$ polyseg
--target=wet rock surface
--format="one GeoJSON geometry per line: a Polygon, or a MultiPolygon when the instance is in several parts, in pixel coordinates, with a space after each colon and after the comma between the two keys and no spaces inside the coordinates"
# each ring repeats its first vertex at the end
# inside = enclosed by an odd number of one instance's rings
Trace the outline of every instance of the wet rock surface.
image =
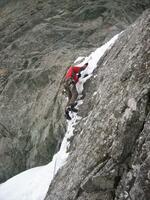
{"type": "MultiPolygon", "coordinates": [[[[114,35],[124,29],[136,19],[145,9],[149,7],[149,1],[145,0],[141,2],[137,0],[124,2],[124,1],[79,1],[62,0],[58,1],[49,0],[21,0],[1,0],[0,3],[0,161],[0,183],[16,174],[29,168],[40,165],[47,164],[51,159],[54,153],[58,151],[63,136],[66,130],[66,122],[64,118],[64,107],[66,99],[62,94],[62,78],[68,65],[72,64],[75,58],[87,55],[92,51],[114,35]]],[[[91,109],[81,109],[81,114],[85,114],[85,119],[94,108],[97,95],[90,101],[85,99],[85,105],[91,109]]],[[[130,78],[132,74],[132,69],[127,68],[120,79],[123,83],[130,78]]],[[[120,105],[119,110],[115,112],[117,116],[126,106],[126,101],[120,105]]],[[[101,74],[100,80],[103,84],[106,79],[105,74],[101,74]]],[[[95,85],[95,91],[98,86],[97,82],[95,83],[92,79],[90,84],[95,85]]],[[[82,192],[86,199],[88,198],[86,192],[82,192]]],[[[100,112],[105,114],[105,108],[100,112]]],[[[129,105],[133,103],[130,99],[129,105]]]]}
{"type": "Polygon", "coordinates": [[[150,94],[150,65],[149,61],[150,53],[149,33],[150,23],[150,10],[147,10],[138,20],[122,33],[112,48],[104,56],[98,67],[94,72],[96,76],[91,78],[86,85],[86,96],[83,104],[80,108],[79,115],[83,117],[76,127],[75,136],[71,143],[70,155],[66,164],[58,173],[51,184],[46,200],[107,200],[123,200],[127,199],[142,200],[148,200],[150,196],[149,188],[150,184],[149,172],[150,168],[149,161],[149,152],[150,148],[149,139],[150,94]]]}

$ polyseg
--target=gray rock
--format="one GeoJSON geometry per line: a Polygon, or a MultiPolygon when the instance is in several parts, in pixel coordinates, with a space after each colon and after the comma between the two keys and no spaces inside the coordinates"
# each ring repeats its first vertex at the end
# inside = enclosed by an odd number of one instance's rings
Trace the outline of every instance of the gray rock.
{"type": "MultiPolygon", "coordinates": [[[[137,0],[123,2],[125,1],[92,1],[88,0],[85,5],[85,1],[63,0],[56,1],[50,0],[12,0],[0,0],[0,69],[7,69],[9,73],[6,75],[0,75],[0,147],[1,151],[0,156],[0,183],[16,174],[31,167],[46,164],[50,161],[54,153],[58,151],[61,141],[66,129],[66,123],[64,117],[64,110],[65,98],[62,94],[62,78],[67,68],[74,60],[77,56],[81,55],[85,56],[102,44],[111,37],[125,28],[137,18],[149,5],[149,1],[145,0],[141,1],[137,0]]],[[[87,85],[87,98],[85,105],[90,106],[90,109],[95,109],[93,103],[98,97],[96,96],[89,102],[88,95],[92,95],[88,91],[88,87],[92,87],[87,85]]],[[[132,70],[130,70],[119,77],[124,83],[132,76],[132,70]]],[[[122,110],[126,109],[126,102],[122,102],[115,112],[115,115],[121,115],[122,110]]],[[[101,78],[101,84],[106,80],[105,73],[101,78]]],[[[88,108],[85,113],[82,107],[81,113],[88,116],[88,108]]],[[[93,81],[96,90],[99,85],[93,81]]],[[[104,106],[101,112],[105,114],[106,110],[104,106]]],[[[72,149],[76,147],[72,146],[72,149]]]]}
{"type": "Polygon", "coordinates": [[[118,200],[132,199],[137,200],[148,200],[150,196],[149,188],[150,184],[150,176],[149,172],[150,168],[150,159],[149,152],[150,148],[149,137],[149,121],[150,75],[149,60],[150,44],[149,42],[150,10],[147,10],[138,20],[122,33],[110,51],[108,51],[96,70],[97,76],[89,81],[86,87],[86,96],[83,104],[80,108],[80,114],[83,118],[76,128],[75,136],[71,143],[70,155],[64,167],[60,169],[49,188],[48,194],[45,200],[83,200],[87,199],[98,200],[104,199],[111,200],[113,199],[118,200]],[[92,106],[88,109],[87,104],[91,104],[93,100],[92,106]],[[96,90],[97,94],[93,96],[96,90]],[[93,85],[95,86],[93,91],[93,85]],[[84,107],[86,107],[86,112],[84,107]]]}

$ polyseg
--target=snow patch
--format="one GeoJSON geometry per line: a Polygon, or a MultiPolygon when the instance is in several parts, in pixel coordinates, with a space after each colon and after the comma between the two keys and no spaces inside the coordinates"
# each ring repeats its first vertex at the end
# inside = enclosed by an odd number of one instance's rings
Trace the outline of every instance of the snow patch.
{"type": "Polygon", "coordinates": [[[123,116],[123,122],[125,119],[129,119],[132,115],[131,109],[127,108],[125,111],[125,112],[123,116]]]}
{"type": "Polygon", "coordinates": [[[86,57],[81,57],[81,56],[77,58],[74,62],[75,63],[79,62],[85,58],[86,57]]]}
{"type": "Polygon", "coordinates": [[[137,104],[134,98],[130,98],[132,99],[129,99],[127,104],[129,108],[133,111],[135,111],[137,108],[137,104]]]}
{"type": "Polygon", "coordinates": [[[96,96],[97,95],[97,91],[93,93],[93,96],[96,96]]]}
{"type": "Polygon", "coordinates": [[[129,195],[127,191],[124,191],[124,196],[126,199],[129,195]]]}
{"type": "Polygon", "coordinates": [[[87,68],[83,71],[81,73],[81,77],[78,82],[77,85],[77,92],[78,90],[80,95],[81,94],[83,90],[83,86],[85,82],[89,79],[90,79],[93,74],[94,69],[96,69],[97,65],[97,64],[102,56],[103,56],[107,49],[108,51],[113,45],[118,38],[120,34],[118,34],[116,35],[109,41],[102,46],[96,49],[96,51],[92,52],[88,57],[84,57],[86,58],[77,66],[82,66],[86,63],[88,62],[88,64],[87,68]]]}
{"type": "Polygon", "coordinates": [[[130,98],[132,99],[129,99],[127,103],[128,107],[125,111],[124,116],[123,114],[122,122],[126,119],[132,118],[131,117],[133,113],[134,110],[135,112],[137,108],[137,104],[134,98],[130,98]]]}
{"type": "MultiPolygon", "coordinates": [[[[70,121],[68,121],[67,131],[61,145],[59,152],[55,154],[52,161],[47,165],[30,169],[23,172],[15,176],[7,181],[3,184],[0,185],[0,200],[43,200],[45,197],[48,190],[50,184],[55,175],[58,171],[66,162],[69,153],[67,153],[67,149],[68,149],[70,144],[68,139],[73,136],[73,133],[74,127],[77,123],[77,121],[81,118],[74,113],[72,117],[74,118],[70,121]]],[[[82,103],[81,100],[80,103],[82,103]]]]}

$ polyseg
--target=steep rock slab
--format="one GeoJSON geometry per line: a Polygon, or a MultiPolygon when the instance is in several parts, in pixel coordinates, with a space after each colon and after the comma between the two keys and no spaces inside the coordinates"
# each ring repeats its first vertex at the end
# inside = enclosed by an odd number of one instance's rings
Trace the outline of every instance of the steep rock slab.
{"type": "Polygon", "coordinates": [[[50,186],[46,200],[101,200],[108,199],[106,200],[118,199],[120,200],[129,198],[143,200],[149,199],[149,147],[148,133],[149,127],[150,77],[150,71],[149,58],[150,46],[149,39],[150,11],[148,10],[131,26],[125,31],[121,35],[113,47],[104,57],[95,73],[95,78],[91,78],[91,82],[87,84],[87,94],[80,112],[83,118],[76,128],[75,136],[72,142],[70,156],[67,163],[59,172],[50,186]],[[90,105],[89,110],[86,104],[90,105]]]}
{"type": "Polygon", "coordinates": [[[2,128],[0,129],[1,139],[1,148],[5,147],[6,151],[2,149],[0,157],[5,162],[1,162],[0,167],[1,170],[0,175],[2,181],[9,177],[18,173],[18,171],[22,171],[27,168],[37,165],[47,164],[51,160],[52,156],[59,147],[59,144],[65,132],[65,129],[62,106],[61,108],[62,95],[60,93],[59,102],[57,98],[59,91],[59,86],[61,79],[59,79],[60,66],[51,66],[53,68],[48,70],[25,71],[18,73],[15,77],[11,76],[9,82],[3,91],[0,98],[1,105],[0,108],[1,112],[0,119],[2,128]],[[55,70],[55,73],[51,74],[51,70],[55,69],[55,70]],[[56,67],[58,67],[59,72],[56,71],[56,67]],[[60,80],[56,82],[56,78],[60,80]]]}
{"type": "Polygon", "coordinates": [[[149,1],[145,0],[134,0],[130,5],[130,0],[126,1],[111,1],[107,0],[103,1],[87,1],[61,0],[57,1],[49,0],[1,0],[0,3],[0,94],[0,120],[2,128],[0,126],[0,147],[1,151],[0,156],[0,182],[24,170],[38,165],[47,164],[58,149],[62,138],[65,132],[65,122],[63,116],[63,110],[65,99],[62,97],[60,88],[61,84],[61,79],[64,74],[65,68],[79,55],[84,55],[89,53],[96,47],[101,45],[105,40],[121,30],[134,21],[141,12],[149,6],[149,1]],[[4,74],[4,70],[8,70],[8,75],[4,74]]]}

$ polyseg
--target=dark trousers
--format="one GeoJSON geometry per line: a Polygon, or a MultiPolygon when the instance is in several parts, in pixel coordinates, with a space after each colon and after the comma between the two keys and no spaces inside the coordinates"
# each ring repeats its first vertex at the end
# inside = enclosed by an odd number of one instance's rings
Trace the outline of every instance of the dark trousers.
{"type": "Polygon", "coordinates": [[[64,86],[64,87],[66,91],[68,97],[68,101],[65,109],[69,106],[74,106],[76,100],[78,96],[78,91],[77,93],[76,84],[71,80],[73,79],[67,79],[66,81],[65,79],[64,86]]]}

